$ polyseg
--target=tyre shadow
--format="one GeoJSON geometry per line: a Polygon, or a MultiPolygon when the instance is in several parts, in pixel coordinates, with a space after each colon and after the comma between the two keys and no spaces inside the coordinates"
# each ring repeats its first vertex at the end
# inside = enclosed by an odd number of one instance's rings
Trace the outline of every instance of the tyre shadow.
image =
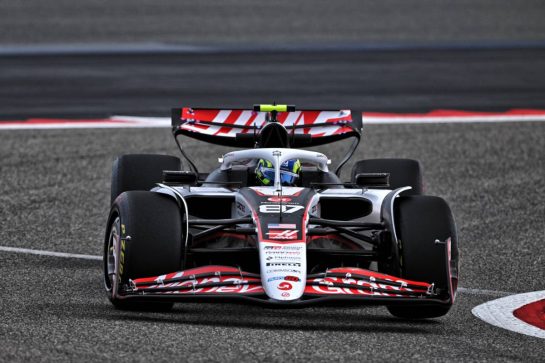
{"type": "Polygon", "coordinates": [[[87,304],[63,304],[64,306],[47,307],[52,314],[56,310],[65,317],[67,311],[72,312],[72,317],[84,319],[133,322],[148,324],[173,324],[253,329],[303,331],[350,332],[377,332],[409,334],[434,334],[444,325],[438,320],[404,320],[389,316],[384,307],[362,307],[352,308],[316,307],[290,310],[286,309],[269,309],[261,307],[235,304],[198,304],[194,303],[177,304],[171,312],[154,312],[126,311],[116,310],[106,302],[102,304],[93,303],[87,304]]]}

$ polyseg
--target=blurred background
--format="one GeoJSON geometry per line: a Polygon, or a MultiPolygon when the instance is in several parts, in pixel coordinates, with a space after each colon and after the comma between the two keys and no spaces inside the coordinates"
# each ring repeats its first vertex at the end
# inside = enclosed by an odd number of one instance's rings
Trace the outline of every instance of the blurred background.
{"type": "Polygon", "coordinates": [[[120,1],[92,0],[81,2],[65,0],[42,1],[38,0],[1,0],[1,43],[15,45],[49,44],[138,43],[202,44],[244,44],[265,45],[272,41],[274,45],[312,43],[317,44],[366,44],[399,43],[418,44],[510,42],[544,41],[545,37],[543,18],[544,4],[538,0],[511,1],[507,0],[382,0],[348,0],[337,2],[322,0],[304,0],[295,2],[287,0],[267,1],[241,0],[205,0],[201,1],[149,0],[120,1]]]}
{"type": "Polygon", "coordinates": [[[304,107],[348,107],[380,111],[418,111],[439,108],[466,108],[481,110],[536,107],[542,105],[545,94],[545,65],[543,47],[545,43],[545,2],[538,0],[517,1],[501,0],[423,0],[347,1],[337,2],[318,0],[288,1],[218,0],[188,1],[163,0],[109,1],[97,0],[81,1],[0,0],[0,119],[54,116],[100,116],[116,114],[147,115],[167,115],[170,108],[181,104],[202,105],[246,106],[255,102],[289,102],[304,107]]]}

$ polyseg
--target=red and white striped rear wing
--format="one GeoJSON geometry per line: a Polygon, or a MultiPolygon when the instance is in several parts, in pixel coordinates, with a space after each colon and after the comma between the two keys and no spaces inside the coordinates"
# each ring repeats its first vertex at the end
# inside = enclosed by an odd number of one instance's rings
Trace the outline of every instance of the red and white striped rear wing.
{"type": "MultiPolygon", "coordinates": [[[[243,299],[270,304],[303,305],[323,302],[355,300],[365,304],[448,304],[450,299],[441,298],[432,283],[412,281],[359,268],[351,268],[345,267],[330,269],[325,272],[307,276],[305,291],[300,300],[286,302],[280,301],[274,301],[267,296],[263,287],[260,275],[246,272],[234,267],[224,266],[204,266],[183,271],[174,272],[164,275],[132,280],[119,297],[123,298],[144,300],[172,300],[176,301],[199,300],[212,298],[243,299]]],[[[284,284],[277,285],[289,292],[290,284],[295,277],[288,274],[284,279],[284,284]]]]}
{"type": "MultiPolygon", "coordinates": [[[[253,148],[254,144],[252,138],[237,138],[237,134],[253,134],[265,125],[267,112],[263,112],[245,109],[229,109],[195,108],[186,107],[172,109],[172,125],[175,136],[180,134],[214,144],[245,148],[253,148]]],[[[313,146],[320,145],[352,137],[359,137],[361,130],[361,113],[353,112],[349,110],[299,110],[287,112],[278,112],[277,119],[289,132],[297,135],[304,134],[311,136],[310,141],[306,140],[304,145],[298,145],[298,139],[294,138],[295,142],[291,147],[313,146]]]]}

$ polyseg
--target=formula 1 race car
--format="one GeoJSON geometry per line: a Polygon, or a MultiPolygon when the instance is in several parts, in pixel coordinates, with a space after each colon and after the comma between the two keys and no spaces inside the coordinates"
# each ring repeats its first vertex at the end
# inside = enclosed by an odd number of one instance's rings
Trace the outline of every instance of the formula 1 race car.
{"type": "Polygon", "coordinates": [[[458,253],[456,228],[449,206],[439,197],[423,195],[421,169],[418,161],[406,159],[369,159],[355,162],[349,182],[342,182],[339,177],[341,168],[354,153],[360,141],[362,125],[361,114],[347,110],[298,110],[288,105],[255,105],[253,109],[209,109],[185,108],[172,110],[172,129],[175,141],[191,170],[184,170],[182,160],[174,156],[137,154],[119,156],[113,164],[110,210],[104,244],[104,279],[108,297],[115,307],[123,309],[170,309],[174,302],[226,300],[248,301],[273,306],[293,307],[318,303],[383,304],[395,316],[405,318],[430,318],[446,315],[455,300],[458,277],[458,253]],[[209,173],[200,173],[182,146],[180,135],[219,145],[242,148],[219,157],[220,166],[209,173]],[[348,138],[355,140],[333,173],[329,168],[330,160],[322,153],[305,149],[348,138]]]}

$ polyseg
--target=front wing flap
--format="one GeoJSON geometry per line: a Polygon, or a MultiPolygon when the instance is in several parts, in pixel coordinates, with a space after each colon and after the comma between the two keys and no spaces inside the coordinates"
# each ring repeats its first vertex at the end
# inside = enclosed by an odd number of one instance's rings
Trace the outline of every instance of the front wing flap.
{"type": "MultiPolygon", "coordinates": [[[[164,275],[130,280],[130,284],[122,289],[120,298],[150,300],[157,300],[168,299],[178,301],[220,298],[245,299],[269,304],[286,305],[309,304],[323,302],[353,300],[351,301],[364,304],[431,303],[448,304],[450,299],[445,300],[440,298],[433,283],[413,281],[360,268],[349,268],[345,267],[329,269],[322,273],[308,275],[303,296],[299,299],[294,301],[282,301],[270,299],[266,294],[262,284],[260,275],[246,272],[234,267],[224,266],[205,266],[187,270],[175,272],[164,275]]],[[[284,276],[285,283],[277,285],[289,293],[293,276],[284,276]]]]}

